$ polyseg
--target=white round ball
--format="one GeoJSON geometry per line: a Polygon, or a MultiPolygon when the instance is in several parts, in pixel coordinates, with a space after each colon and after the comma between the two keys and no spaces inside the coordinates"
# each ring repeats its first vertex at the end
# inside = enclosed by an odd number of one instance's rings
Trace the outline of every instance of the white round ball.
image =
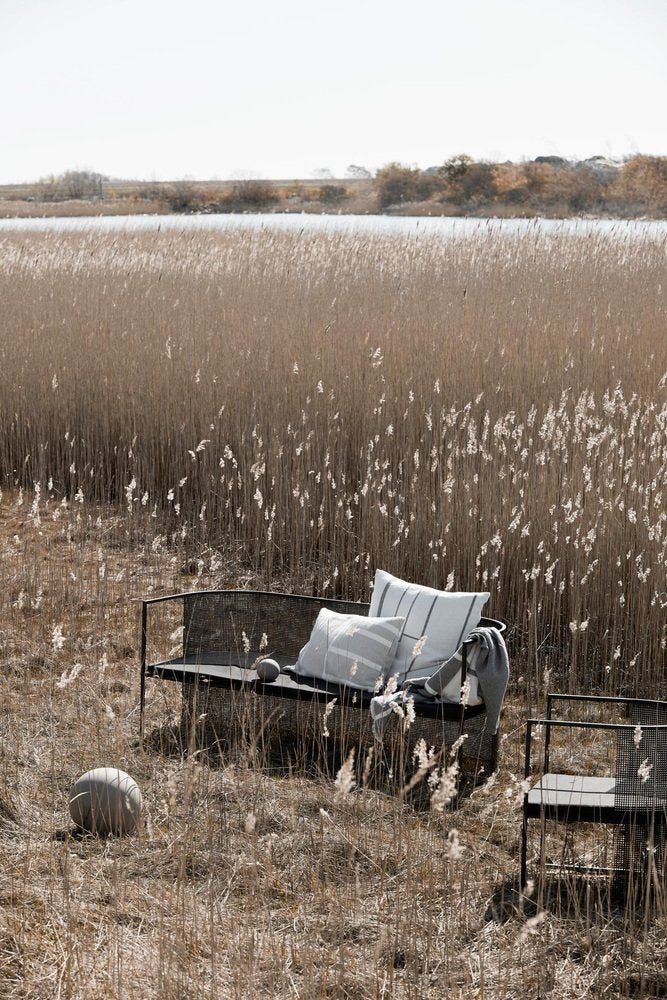
{"type": "Polygon", "coordinates": [[[256,668],[256,672],[259,680],[265,683],[270,683],[276,680],[280,673],[280,668],[278,663],[274,659],[266,658],[259,663],[256,668]]]}
{"type": "Polygon", "coordinates": [[[86,772],[71,787],[69,805],[71,818],[76,826],[91,833],[103,836],[109,834],[121,835],[134,831],[138,823],[142,806],[142,798],[140,790],[133,778],[125,772],[115,768],[102,767],[86,772]]]}

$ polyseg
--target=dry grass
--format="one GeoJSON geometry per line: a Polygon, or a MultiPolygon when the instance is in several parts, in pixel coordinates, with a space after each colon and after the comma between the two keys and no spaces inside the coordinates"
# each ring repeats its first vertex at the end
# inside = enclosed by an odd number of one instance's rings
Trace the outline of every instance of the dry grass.
{"type": "Polygon", "coordinates": [[[99,216],[122,216],[138,214],[162,214],[163,210],[159,203],[146,199],[138,199],[130,201],[116,201],[70,200],[59,202],[31,201],[19,199],[13,200],[0,200],[0,218],[6,219],[41,218],[61,218],[99,216]]]}
{"type": "MultiPolygon", "coordinates": [[[[7,235],[0,242],[0,468],[3,476],[0,509],[0,997],[232,997],[371,998],[661,995],[666,911],[628,933],[626,915],[593,896],[545,897],[538,911],[512,893],[518,862],[522,722],[550,673],[555,686],[665,692],[664,503],[667,445],[664,245],[599,237],[552,240],[536,232],[524,238],[480,237],[441,244],[412,239],[271,234],[7,235]],[[505,741],[500,774],[454,813],[416,813],[391,798],[363,789],[336,801],[330,783],[186,755],[167,756],[138,743],[137,597],[193,586],[268,586],[365,596],[377,565],[432,584],[492,590],[491,610],[511,623],[516,692],[504,715],[505,741]],[[136,838],[104,841],[70,837],[66,793],[74,777],[100,762],[123,767],[136,777],[146,798],[145,827],[136,838]],[[465,852],[450,857],[448,835],[455,826],[465,852]]],[[[177,686],[152,684],[149,691],[148,728],[167,727],[179,712],[177,686]]]]}
{"type": "MultiPolygon", "coordinates": [[[[627,914],[594,893],[541,896],[540,908],[516,895],[523,704],[510,703],[504,714],[505,739],[500,772],[453,813],[413,812],[397,799],[364,789],[340,797],[330,782],[194,755],[170,755],[151,749],[179,715],[177,686],[150,684],[147,725],[156,739],[138,742],[137,596],[184,585],[176,550],[138,546],[124,517],[74,504],[42,509],[41,524],[28,517],[16,494],[5,494],[0,508],[2,579],[0,797],[0,996],[85,998],[282,997],[334,998],[514,996],[634,996],[640,982],[663,984],[664,912],[628,933],[627,914]],[[73,837],[67,813],[67,790],[79,773],[102,762],[129,770],[141,786],[145,801],[144,826],[136,838],[105,840],[73,837]],[[449,844],[453,829],[464,852],[458,857],[449,844]]],[[[562,830],[547,840],[549,856],[559,858],[562,830]]],[[[213,579],[204,568],[197,585],[209,586],[213,579]]],[[[586,835],[576,849],[587,853],[586,835]]]]}

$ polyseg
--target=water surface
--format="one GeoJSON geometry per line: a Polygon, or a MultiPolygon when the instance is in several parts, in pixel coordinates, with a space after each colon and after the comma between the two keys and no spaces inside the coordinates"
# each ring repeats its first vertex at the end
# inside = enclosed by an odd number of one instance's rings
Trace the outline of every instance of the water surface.
{"type": "Polygon", "coordinates": [[[439,237],[444,238],[485,234],[514,235],[535,232],[554,234],[601,234],[616,235],[620,238],[647,238],[661,240],[667,238],[667,220],[567,219],[507,219],[357,215],[277,214],[145,215],[10,219],[0,219],[0,233],[22,231],[57,231],[111,232],[124,231],[265,230],[317,232],[317,231],[439,237]]]}

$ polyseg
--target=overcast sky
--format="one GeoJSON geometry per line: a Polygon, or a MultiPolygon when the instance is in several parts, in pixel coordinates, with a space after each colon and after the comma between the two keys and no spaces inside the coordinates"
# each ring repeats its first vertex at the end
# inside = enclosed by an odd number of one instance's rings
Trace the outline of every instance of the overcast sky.
{"type": "Polygon", "coordinates": [[[596,154],[619,157],[637,152],[667,155],[667,0],[283,0],[236,0],[0,0],[0,183],[27,181],[69,169],[86,168],[116,177],[147,178],[308,177],[323,167],[340,177],[351,162],[372,169],[394,160],[427,168],[461,151],[482,159],[517,160],[547,153],[580,158],[596,154]]]}

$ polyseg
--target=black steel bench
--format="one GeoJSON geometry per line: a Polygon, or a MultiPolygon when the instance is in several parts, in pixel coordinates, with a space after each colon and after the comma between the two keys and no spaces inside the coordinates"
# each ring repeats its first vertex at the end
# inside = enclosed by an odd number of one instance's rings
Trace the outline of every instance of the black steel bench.
{"type": "MultiPolygon", "coordinates": [[[[369,604],[277,593],[221,590],[190,592],[142,601],[140,730],[143,737],[146,679],[177,681],[183,685],[183,725],[191,732],[194,727],[225,747],[239,739],[246,747],[276,743],[286,747],[298,740],[307,745],[328,740],[344,757],[352,746],[359,751],[374,745],[369,708],[371,693],[283,672],[282,668],[295,664],[322,607],[344,614],[368,614],[369,604]],[[253,667],[263,655],[276,659],[282,671],[274,683],[262,683],[253,667]],[[169,635],[178,646],[167,649],[169,635]]],[[[485,707],[439,702],[422,693],[414,692],[415,721],[408,730],[399,716],[393,716],[383,738],[384,766],[388,773],[404,776],[418,742],[423,739],[427,749],[435,748],[443,762],[448,749],[458,741],[460,771],[477,779],[490,774],[497,766],[499,736],[488,729],[485,707]]],[[[479,624],[505,631],[504,623],[484,617],[479,624]]],[[[470,643],[463,644],[462,684],[466,673],[466,651],[470,643]]]]}

